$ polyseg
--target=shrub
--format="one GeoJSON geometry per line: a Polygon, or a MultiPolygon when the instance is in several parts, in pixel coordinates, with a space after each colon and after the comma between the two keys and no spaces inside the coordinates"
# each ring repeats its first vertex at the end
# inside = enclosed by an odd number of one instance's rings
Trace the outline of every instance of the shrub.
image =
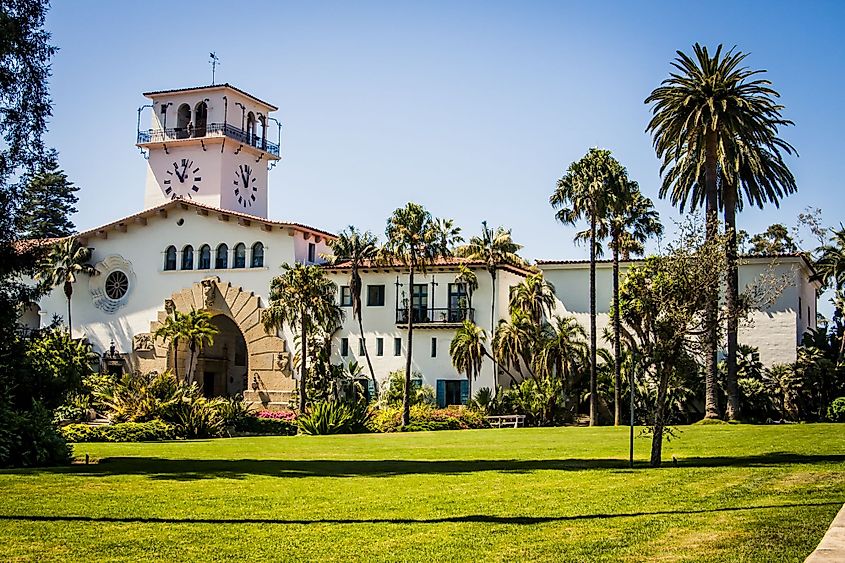
{"type": "Polygon", "coordinates": [[[15,411],[5,402],[0,402],[0,467],[34,467],[67,464],[71,459],[71,451],[66,441],[53,424],[51,414],[42,404],[35,402],[31,410],[25,411],[15,411]]]}
{"type": "Polygon", "coordinates": [[[828,409],[828,417],[831,422],[845,422],[845,397],[839,397],[832,402],[828,409]]]}
{"type": "Polygon", "coordinates": [[[64,427],[60,430],[67,441],[76,443],[89,442],[135,442],[169,440],[176,438],[176,429],[171,425],[159,420],[138,423],[134,422],[119,423],[107,426],[92,426],[84,424],[72,424],[64,427]]]}
{"type": "MultiPolygon", "coordinates": [[[[403,401],[403,395],[405,378],[405,374],[404,370],[397,370],[389,373],[387,388],[382,387],[380,398],[383,404],[390,406],[401,406],[403,401]]],[[[429,386],[418,386],[413,382],[422,380],[420,372],[412,372],[412,387],[409,396],[411,405],[427,401],[429,396],[433,405],[435,398],[434,389],[429,386]],[[425,388],[431,389],[430,394],[425,388]]]]}
{"type": "MultiPolygon", "coordinates": [[[[405,431],[455,430],[460,429],[483,428],[488,426],[483,412],[457,407],[437,409],[427,405],[416,405],[411,407],[410,414],[410,422],[405,431]]],[[[399,431],[401,427],[401,408],[393,407],[380,409],[373,414],[368,424],[370,430],[376,432],[392,432],[399,431]]]]}
{"type": "Polygon", "coordinates": [[[229,430],[234,430],[243,425],[244,420],[248,418],[254,418],[251,409],[251,405],[243,401],[243,397],[240,394],[233,397],[221,397],[215,404],[224,427],[229,430]]]}
{"type": "Polygon", "coordinates": [[[239,425],[234,428],[235,432],[245,434],[269,435],[284,436],[292,436],[297,434],[298,428],[295,420],[273,417],[250,416],[240,420],[239,425]]]}
{"type": "Polygon", "coordinates": [[[306,413],[297,417],[297,423],[302,434],[317,435],[339,434],[361,432],[365,430],[369,416],[366,405],[360,404],[351,405],[336,401],[316,402],[306,413]]]}

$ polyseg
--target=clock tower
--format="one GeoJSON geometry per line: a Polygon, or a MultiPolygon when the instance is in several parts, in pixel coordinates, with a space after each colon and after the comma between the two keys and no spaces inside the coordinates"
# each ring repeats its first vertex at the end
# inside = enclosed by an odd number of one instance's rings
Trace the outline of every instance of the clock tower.
{"type": "Polygon", "coordinates": [[[143,94],[152,101],[138,110],[139,120],[137,146],[146,151],[148,167],[144,206],[150,208],[177,198],[190,199],[209,206],[267,218],[268,166],[279,159],[280,124],[268,114],[278,108],[228,84],[150,92],[143,94]],[[140,130],[140,115],[145,108],[151,109],[151,129],[140,130]],[[277,127],[270,127],[270,121],[274,121],[277,127]]]}

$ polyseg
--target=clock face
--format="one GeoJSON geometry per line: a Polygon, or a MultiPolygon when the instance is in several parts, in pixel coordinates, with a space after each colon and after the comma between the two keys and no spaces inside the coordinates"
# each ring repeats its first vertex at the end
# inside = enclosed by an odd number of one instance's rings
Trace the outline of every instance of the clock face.
{"type": "Polygon", "coordinates": [[[195,166],[194,162],[190,159],[186,158],[182,158],[174,161],[167,168],[163,185],[164,193],[172,199],[176,199],[180,197],[186,197],[191,200],[192,195],[199,192],[202,179],[199,166],[195,166]]]}
{"type": "Polygon", "coordinates": [[[235,169],[233,185],[235,198],[242,207],[251,207],[256,201],[259,188],[256,182],[256,178],[253,174],[253,170],[248,164],[242,164],[235,169]]]}

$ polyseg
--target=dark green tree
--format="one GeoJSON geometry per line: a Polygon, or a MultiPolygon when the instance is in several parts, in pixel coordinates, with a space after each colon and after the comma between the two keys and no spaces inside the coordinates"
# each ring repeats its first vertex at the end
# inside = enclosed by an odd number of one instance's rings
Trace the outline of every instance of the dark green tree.
{"type": "Polygon", "coordinates": [[[77,211],[75,205],[78,200],[76,193],[79,188],[70,182],[65,172],[59,168],[57,151],[50,151],[45,161],[39,165],[38,171],[26,180],[21,197],[22,205],[17,218],[19,237],[26,239],[43,239],[67,237],[75,233],[75,227],[69,217],[77,211]]]}

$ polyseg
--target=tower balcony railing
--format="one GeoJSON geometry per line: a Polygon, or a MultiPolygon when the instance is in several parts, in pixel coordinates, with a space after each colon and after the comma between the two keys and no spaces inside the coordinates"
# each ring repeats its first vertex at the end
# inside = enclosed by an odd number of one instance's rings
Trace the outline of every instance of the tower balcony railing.
{"type": "Polygon", "coordinates": [[[459,324],[466,320],[474,322],[474,309],[467,307],[441,308],[423,307],[414,307],[410,309],[404,308],[397,308],[396,313],[396,324],[401,325],[407,325],[408,321],[409,311],[412,316],[415,325],[452,325],[459,324]]]}
{"type": "Polygon", "coordinates": [[[230,124],[218,123],[210,123],[203,127],[192,127],[180,128],[139,130],[137,137],[137,143],[142,144],[158,142],[167,142],[186,139],[217,137],[225,137],[230,138],[240,143],[249,145],[279,157],[279,145],[259,136],[241,129],[230,124]]]}

